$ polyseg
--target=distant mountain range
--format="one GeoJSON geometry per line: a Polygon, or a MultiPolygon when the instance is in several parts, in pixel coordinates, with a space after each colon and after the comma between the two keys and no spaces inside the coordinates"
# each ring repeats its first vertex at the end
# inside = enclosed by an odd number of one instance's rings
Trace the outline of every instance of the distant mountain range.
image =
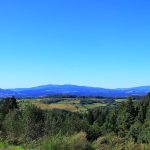
{"type": "Polygon", "coordinates": [[[40,86],[29,88],[25,88],[7,89],[0,89],[0,98],[13,96],[20,97],[39,97],[56,94],[65,94],[81,96],[97,96],[114,97],[124,97],[136,95],[137,96],[141,96],[146,95],[149,91],[150,93],[150,86],[145,86],[129,88],[108,89],[104,88],[90,87],[86,86],[68,85],[42,85],[44,86],[40,86]]]}

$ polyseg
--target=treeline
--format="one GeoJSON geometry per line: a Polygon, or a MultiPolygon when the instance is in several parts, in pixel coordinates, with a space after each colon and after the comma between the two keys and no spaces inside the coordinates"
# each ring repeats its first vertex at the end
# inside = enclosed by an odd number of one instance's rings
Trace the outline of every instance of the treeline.
{"type": "Polygon", "coordinates": [[[75,113],[67,111],[61,110],[42,110],[33,105],[29,105],[22,108],[19,107],[17,102],[15,98],[7,98],[1,101],[0,102],[0,134],[1,140],[10,144],[28,146],[33,142],[35,147],[44,150],[55,149],[53,150],[62,149],[67,150],[84,149],[88,150],[97,149],[125,149],[132,146],[137,148],[137,146],[142,148],[144,145],[145,149],[149,146],[150,136],[150,93],[144,98],[144,100],[133,102],[132,97],[129,97],[127,101],[121,103],[116,106],[112,107],[101,107],[93,110],[89,110],[86,114],[75,113]]]}
{"type": "Polygon", "coordinates": [[[80,96],[67,94],[57,94],[53,95],[54,94],[50,95],[49,95],[44,98],[94,98],[101,99],[106,97],[100,96],[80,96]]]}

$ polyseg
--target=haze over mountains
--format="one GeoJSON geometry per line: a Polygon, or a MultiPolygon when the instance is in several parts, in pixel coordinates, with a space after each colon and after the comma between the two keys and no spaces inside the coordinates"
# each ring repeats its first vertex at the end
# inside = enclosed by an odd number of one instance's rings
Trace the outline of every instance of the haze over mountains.
{"type": "Polygon", "coordinates": [[[42,85],[44,86],[40,86],[29,88],[25,88],[7,89],[0,89],[0,98],[13,96],[20,97],[24,97],[22,98],[29,97],[38,97],[50,95],[57,94],[67,94],[81,96],[96,96],[115,97],[124,97],[131,96],[135,95],[140,96],[146,95],[149,91],[150,93],[150,86],[145,86],[129,88],[108,89],[104,88],[90,87],[86,86],[68,85],[42,85]]]}

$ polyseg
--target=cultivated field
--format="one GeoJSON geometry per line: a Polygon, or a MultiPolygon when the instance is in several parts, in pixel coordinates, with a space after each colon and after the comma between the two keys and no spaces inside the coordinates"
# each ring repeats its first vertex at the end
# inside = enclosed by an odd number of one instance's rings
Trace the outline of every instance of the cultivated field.
{"type": "Polygon", "coordinates": [[[42,109],[59,109],[66,110],[74,112],[85,112],[89,109],[94,109],[94,108],[107,106],[108,104],[103,102],[102,100],[94,98],[92,98],[84,99],[87,101],[83,104],[81,103],[81,99],[79,98],[63,98],[58,101],[57,100],[59,99],[48,98],[43,98],[39,99],[28,99],[18,100],[19,104],[22,108],[26,106],[26,105],[33,104],[38,107],[42,109]],[[45,101],[50,101],[50,104],[49,102],[45,103],[47,102],[45,101]],[[90,102],[90,103],[87,102],[91,101],[90,102]],[[52,103],[51,101],[52,99],[52,103]],[[55,101],[56,99],[56,103],[55,101]]]}

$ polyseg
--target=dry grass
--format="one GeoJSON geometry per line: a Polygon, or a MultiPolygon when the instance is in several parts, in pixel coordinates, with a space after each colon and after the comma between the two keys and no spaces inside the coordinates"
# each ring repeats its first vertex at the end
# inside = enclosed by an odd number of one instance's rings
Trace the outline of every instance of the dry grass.
{"type": "Polygon", "coordinates": [[[34,103],[36,106],[41,108],[42,109],[62,109],[71,111],[75,111],[77,108],[75,106],[68,104],[46,104],[38,103],[34,103]]]}
{"type": "MultiPolygon", "coordinates": [[[[87,112],[88,109],[93,109],[98,107],[102,107],[106,106],[106,104],[100,103],[95,103],[91,104],[83,105],[80,104],[80,99],[76,98],[77,99],[73,98],[70,98],[66,99],[66,98],[61,101],[56,103],[53,103],[49,104],[43,103],[43,100],[46,100],[46,99],[24,99],[21,101],[19,101],[19,105],[23,108],[27,105],[32,104],[42,109],[59,109],[66,110],[74,112],[87,112]]],[[[48,98],[47,101],[48,100],[49,100],[48,98]]]]}

